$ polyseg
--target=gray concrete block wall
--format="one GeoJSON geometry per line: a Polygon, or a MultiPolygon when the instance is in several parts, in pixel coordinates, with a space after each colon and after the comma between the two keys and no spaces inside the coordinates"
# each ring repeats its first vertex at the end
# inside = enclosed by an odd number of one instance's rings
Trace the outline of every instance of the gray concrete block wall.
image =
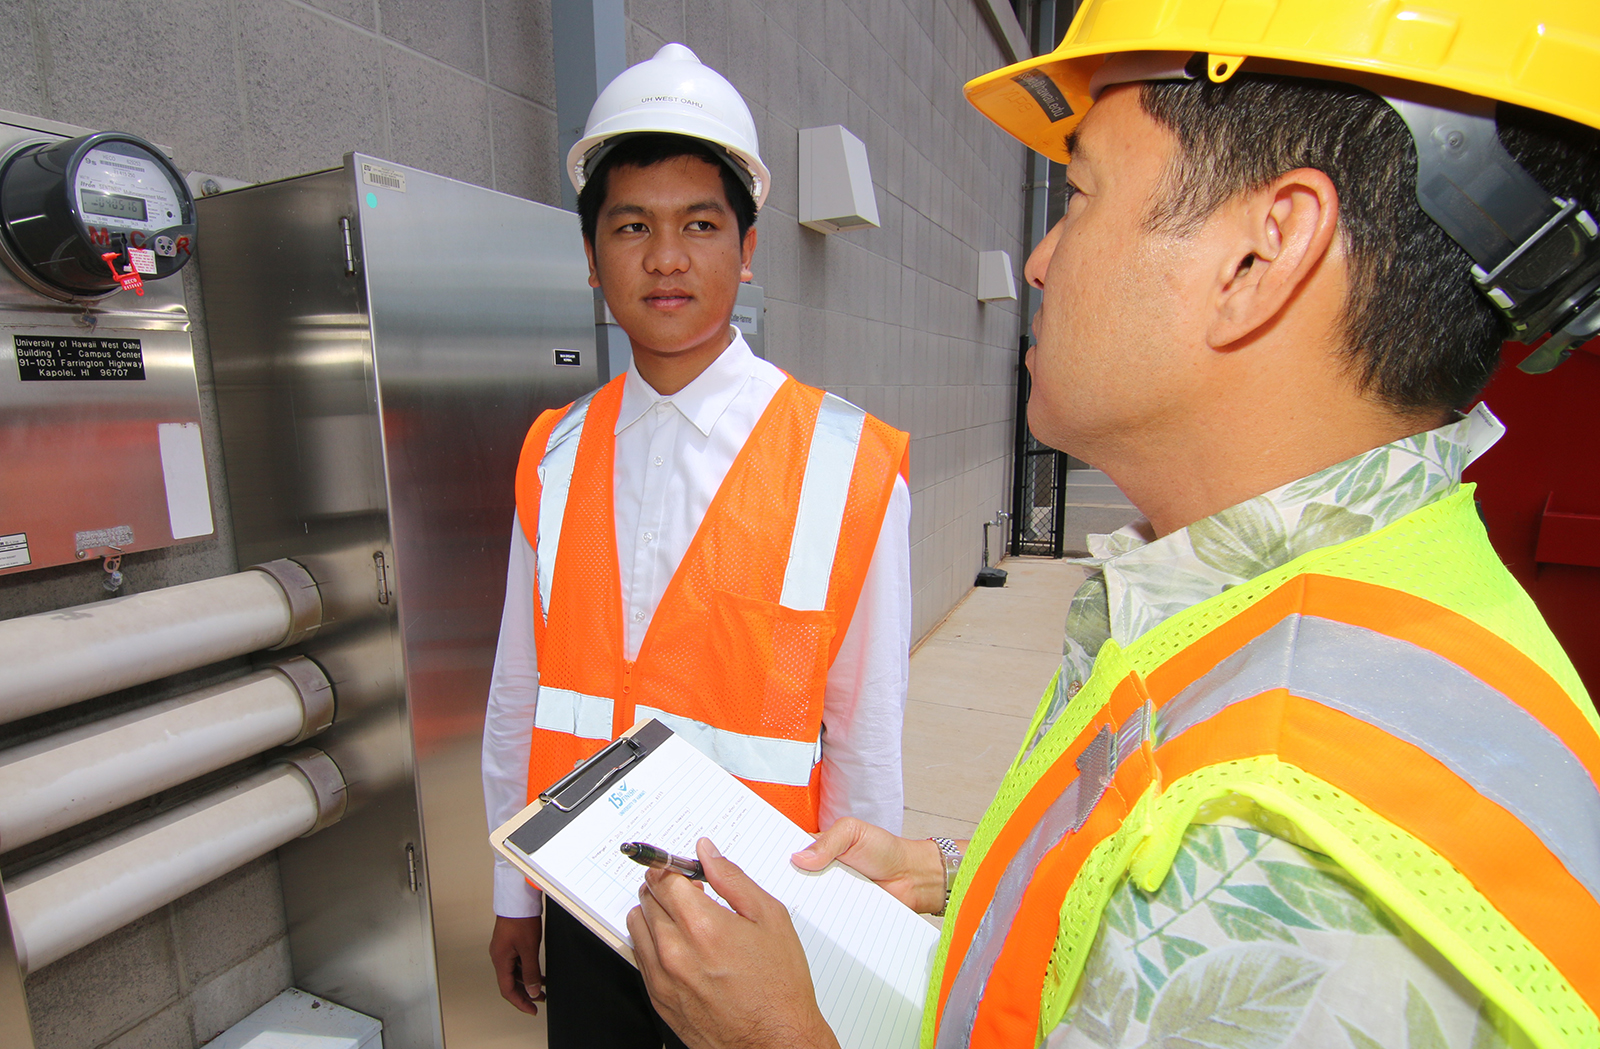
{"type": "Polygon", "coordinates": [[[729,78],[750,103],[775,186],[760,219],[755,275],[766,291],[767,356],[796,377],[838,393],[911,434],[912,560],[916,638],[931,630],[969,589],[982,558],[982,522],[1008,506],[1017,338],[1023,329],[1015,302],[981,304],[975,297],[978,251],[1006,249],[1021,277],[1023,149],[969,107],[960,91],[965,81],[1006,61],[971,0],[629,0],[628,60],[643,61],[665,42],[681,41],[729,78]],[[866,143],[881,220],[879,229],[825,236],[797,225],[798,129],[840,123],[866,143]]]}
{"type": "Polygon", "coordinates": [[[337,166],[344,153],[357,150],[549,203],[559,203],[558,162],[547,142],[554,142],[555,120],[549,0],[142,0],[137,4],[108,4],[92,0],[0,0],[0,107],[84,126],[132,131],[171,147],[178,166],[254,182],[337,166]]]}

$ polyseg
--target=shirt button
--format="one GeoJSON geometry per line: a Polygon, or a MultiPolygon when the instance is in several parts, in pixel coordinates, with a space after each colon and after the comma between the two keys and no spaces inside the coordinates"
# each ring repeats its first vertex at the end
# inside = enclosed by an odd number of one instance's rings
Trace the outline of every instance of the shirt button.
{"type": "Polygon", "coordinates": [[[646,544],[650,543],[655,538],[653,532],[645,532],[643,535],[643,539],[646,544]]]}
{"type": "Polygon", "coordinates": [[[660,456],[656,456],[653,460],[653,465],[657,467],[661,467],[664,463],[664,459],[660,456]]]}
{"type": "Polygon", "coordinates": [[[634,621],[641,622],[645,619],[645,611],[642,609],[636,609],[633,614],[634,621]]]}

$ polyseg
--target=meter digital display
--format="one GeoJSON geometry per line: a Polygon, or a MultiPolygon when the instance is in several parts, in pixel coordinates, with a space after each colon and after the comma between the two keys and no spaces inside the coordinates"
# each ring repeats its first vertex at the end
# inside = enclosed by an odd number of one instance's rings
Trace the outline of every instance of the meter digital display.
{"type": "Polygon", "coordinates": [[[125,287],[142,290],[141,281],[165,278],[177,272],[191,258],[195,243],[194,204],[182,176],[160,150],[136,136],[115,132],[103,132],[68,140],[24,144],[0,161],[0,248],[12,269],[36,290],[64,299],[94,298],[125,287]]]}
{"type": "Polygon", "coordinates": [[[84,213],[116,219],[132,223],[142,223],[146,221],[148,209],[144,200],[138,197],[127,196],[80,189],[79,196],[80,208],[84,213]]]}

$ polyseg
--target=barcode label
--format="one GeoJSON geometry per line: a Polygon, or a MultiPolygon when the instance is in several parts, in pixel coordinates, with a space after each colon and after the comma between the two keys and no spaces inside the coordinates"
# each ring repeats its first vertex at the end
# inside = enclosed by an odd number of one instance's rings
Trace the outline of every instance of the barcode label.
{"type": "Polygon", "coordinates": [[[363,182],[368,185],[406,193],[406,179],[404,173],[395,169],[363,162],[361,166],[363,182]]]}

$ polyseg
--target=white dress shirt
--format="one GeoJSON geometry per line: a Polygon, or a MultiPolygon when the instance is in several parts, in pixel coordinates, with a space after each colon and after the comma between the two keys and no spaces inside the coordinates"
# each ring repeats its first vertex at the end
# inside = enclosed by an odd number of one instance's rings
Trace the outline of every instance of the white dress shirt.
{"type": "MultiPolygon", "coordinates": [[[[616,427],[613,485],[626,659],[635,658],[657,606],[733,462],[786,376],[777,367],[754,356],[737,331],[731,344],[699,377],[671,397],[659,394],[629,365],[616,427]]],[[[911,614],[909,566],[909,493],[904,480],[897,478],[855,612],[826,680],[823,708],[821,827],[849,814],[898,833],[903,823],[901,731],[907,686],[911,614]]],[[[502,624],[488,699],[483,752],[484,787],[489,827],[497,827],[526,805],[530,741],[539,684],[533,629],[534,555],[519,522],[514,522],[502,624]]],[[[497,856],[494,878],[495,913],[509,918],[541,914],[540,895],[507,860],[497,856]]]]}

